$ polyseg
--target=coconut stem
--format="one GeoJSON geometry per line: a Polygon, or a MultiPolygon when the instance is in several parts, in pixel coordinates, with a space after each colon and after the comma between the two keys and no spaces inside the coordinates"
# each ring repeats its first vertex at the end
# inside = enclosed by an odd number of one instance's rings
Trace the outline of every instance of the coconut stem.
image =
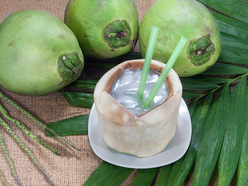
{"type": "Polygon", "coordinates": [[[33,134],[26,128],[24,124],[23,124],[19,121],[9,116],[6,109],[4,108],[2,104],[0,104],[0,111],[6,119],[10,121],[16,125],[28,136],[32,138],[48,149],[52,151],[54,154],[59,155],[59,152],[58,152],[49,145],[47,144],[42,140],[38,137],[33,134]]]}
{"type": "Polygon", "coordinates": [[[22,186],[22,184],[21,184],[19,179],[16,173],[14,165],[8,153],[5,145],[4,142],[1,132],[0,134],[0,144],[6,158],[11,169],[12,174],[17,182],[19,186],[22,186]]]}
{"type": "Polygon", "coordinates": [[[9,185],[4,175],[0,169],[0,176],[4,185],[9,186],[9,185]]]}
{"type": "Polygon", "coordinates": [[[79,151],[81,151],[80,149],[74,146],[74,145],[64,138],[60,136],[54,131],[50,128],[45,125],[45,124],[40,121],[27,111],[25,110],[16,103],[0,92],[0,98],[1,98],[23,113],[24,114],[26,115],[32,120],[48,131],[53,134],[53,135],[61,140],[73,148],[79,151]]]}
{"type": "Polygon", "coordinates": [[[43,169],[38,162],[31,151],[27,148],[24,144],[15,133],[9,126],[1,117],[0,119],[0,126],[1,124],[4,128],[13,138],[23,150],[27,153],[29,157],[37,167],[43,175],[49,184],[50,183],[52,186],[53,184],[52,182],[45,173],[43,169]]]}

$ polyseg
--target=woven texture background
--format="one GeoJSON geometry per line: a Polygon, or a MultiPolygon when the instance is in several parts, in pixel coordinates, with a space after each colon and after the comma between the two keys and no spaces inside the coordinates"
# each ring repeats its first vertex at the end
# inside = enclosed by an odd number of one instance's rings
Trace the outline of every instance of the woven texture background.
{"type": "MultiPolygon", "coordinates": [[[[25,124],[29,130],[54,147],[62,154],[58,157],[40,145],[35,141],[24,135],[20,129],[12,124],[10,124],[11,127],[26,145],[30,148],[50,179],[52,180],[55,185],[64,186],[73,186],[82,185],[102,161],[92,152],[87,135],[65,137],[83,151],[81,152],[76,151],[53,138],[45,137],[44,130],[20,112],[9,105],[0,100],[7,109],[12,117],[16,118],[25,124]]],[[[60,120],[77,115],[88,114],[90,110],[88,109],[71,107],[60,93],[56,93],[46,96],[39,96],[35,97],[29,96],[23,96],[11,93],[0,88],[0,91],[5,94],[45,123],[60,120]]],[[[38,186],[48,185],[41,173],[37,169],[33,164],[28,157],[1,126],[0,130],[3,135],[4,140],[7,145],[7,149],[14,163],[18,175],[23,185],[32,186],[40,185],[38,186]]],[[[0,22],[2,22],[7,16],[16,11],[27,9],[35,9],[49,12],[63,20],[65,7],[68,1],[66,0],[0,0],[0,22]]],[[[9,167],[2,151],[0,149],[0,169],[5,175],[10,185],[17,185],[12,175],[9,167]]],[[[139,21],[146,11],[152,4],[156,0],[135,0],[139,15],[139,21]]],[[[123,184],[124,185],[130,185],[131,182],[136,171],[135,170],[123,184]]],[[[191,185],[191,179],[188,179],[186,185],[191,185]]],[[[0,180],[0,186],[2,183],[0,180]]]]}

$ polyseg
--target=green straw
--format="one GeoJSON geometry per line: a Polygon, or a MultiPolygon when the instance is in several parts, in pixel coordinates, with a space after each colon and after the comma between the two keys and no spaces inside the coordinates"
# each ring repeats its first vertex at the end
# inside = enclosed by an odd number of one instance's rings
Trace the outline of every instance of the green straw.
{"type": "Polygon", "coordinates": [[[148,74],[149,72],[151,62],[154,51],[155,45],[157,39],[158,31],[159,30],[158,27],[153,26],[152,29],[150,36],[150,37],[147,50],[145,59],[143,67],[140,81],[137,94],[140,99],[142,99],[144,94],[144,91],[148,74]]]}
{"type": "Polygon", "coordinates": [[[144,104],[143,107],[146,108],[150,106],[153,100],[161,86],[165,80],[169,72],[176,61],[181,52],[185,45],[187,41],[188,40],[184,37],[181,37],[181,38],[175,49],[172,54],[168,61],[159,78],[155,84],[149,95],[144,104]]]}

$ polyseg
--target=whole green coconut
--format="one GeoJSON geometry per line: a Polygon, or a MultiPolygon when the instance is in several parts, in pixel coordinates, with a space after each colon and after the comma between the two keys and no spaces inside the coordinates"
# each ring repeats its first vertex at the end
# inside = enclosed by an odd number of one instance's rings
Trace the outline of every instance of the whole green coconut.
{"type": "Polygon", "coordinates": [[[79,41],[80,45],[85,56],[96,58],[113,58],[127,53],[131,50],[137,39],[138,29],[138,17],[137,10],[135,4],[133,0],[69,0],[66,8],[65,15],[65,22],[74,33],[79,41]]]}
{"type": "Polygon", "coordinates": [[[8,90],[19,94],[30,95],[45,95],[57,91],[77,79],[82,71],[84,63],[83,55],[76,38],[72,31],[58,18],[46,12],[34,10],[25,10],[23,11],[19,11],[12,14],[4,20],[0,26],[0,86],[1,86],[8,90]]]}
{"type": "Polygon", "coordinates": [[[215,19],[207,8],[202,4],[194,0],[157,0],[146,13],[141,21],[139,33],[139,43],[142,56],[145,57],[146,52],[152,27],[156,25],[159,29],[159,31],[154,52],[153,59],[166,63],[176,46],[182,36],[186,37],[188,41],[185,46],[173,67],[174,70],[182,77],[192,76],[200,73],[211,67],[217,60],[220,54],[221,48],[221,43],[220,34],[215,19]]]}

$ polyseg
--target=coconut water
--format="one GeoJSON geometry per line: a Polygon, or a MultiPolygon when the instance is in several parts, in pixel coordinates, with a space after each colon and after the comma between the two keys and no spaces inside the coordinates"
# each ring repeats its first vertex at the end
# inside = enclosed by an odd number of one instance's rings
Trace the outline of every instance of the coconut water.
{"type": "Polygon", "coordinates": [[[144,95],[142,99],[138,98],[137,94],[141,76],[142,71],[141,67],[136,69],[124,69],[123,72],[114,82],[111,89],[110,94],[112,96],[120,103],[133,113],[139,116],[156,107],[164,102],[169,93],[167,85],[165,81],[164,82],[153,100],[152,104],[147,108],[143,108],[143,105],[148,96],[159,77],[159,75],[156,71],[150,70],[148,75],[144,92],[144,95]]]}

